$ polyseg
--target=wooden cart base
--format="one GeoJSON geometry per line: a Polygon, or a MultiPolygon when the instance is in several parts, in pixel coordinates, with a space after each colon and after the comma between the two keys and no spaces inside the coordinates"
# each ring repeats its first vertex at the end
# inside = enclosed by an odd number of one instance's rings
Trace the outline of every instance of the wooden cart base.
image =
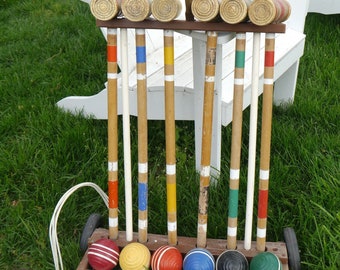
{"type": "MultiPolygon", "coordinates": [[[[286,245],[284,242],[266,242],[266,249],[267,251],[275,254],[282,261],[283,270],[288,270],[288,257],[286,245]]],[[[168,241],[168,237],[166,235],[148,234],[148,242],[144,243],[152,253],[158,248],[163,245],[167,245],[168,241]]],[[[225,239],[207,239],[207,244],[206,248],[217,258],[222,252],[226,250],[227,242],[225,239]]],[[[178,245],[176,246],[182,254],[186,254],[188,252],[192,249],[196,247],[196,243],[197,239],[192,237],[182,237],[178,236],[178,245]]],[[[241,241],[237,241],[237,250],[244,254],[249,261],[255,256],[259,253],[256,249],[256,242],[252,242],[252,246],[250,250],[245,250],[243,247],[245,242],[241,241]]],[[[101,228],[97,228],[89,239],[89,244],[90,244],[101,238],[108,238],[108,230],[101,228]]],[[[115,242],[121,248],[122,248],[131,242],[126,241],[125,236],[126,235],[124,231],[120,231],[118,238],[115,242]]],[[[87,251],[78,266],[77,270],[85,270],[90,269],[87,258],[87,251]]],[[[133,242],[138,242],[138,234],[134,232],[133,238],[133,242]]]]}

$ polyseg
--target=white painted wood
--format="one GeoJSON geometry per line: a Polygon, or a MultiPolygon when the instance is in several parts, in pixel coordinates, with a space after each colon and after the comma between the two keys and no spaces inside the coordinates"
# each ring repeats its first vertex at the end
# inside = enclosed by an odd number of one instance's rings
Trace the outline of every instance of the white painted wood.
{"type": "Polygon", "coordinates": [[[325,14],[339,14],[340,12],[340,1],[338,0],[309,0],[310,2],[308,12],[313,12],[325,14]]]}
{"type": "Polygon", "coordinates": [[[248,159],[247,180],[247,191],[246,208],[245,229],[244,248],[249,251],[251,247],[253,218],[254,198],[255,182],[256,159],[257,131],[258,107],[258,95],[260,67],[261,39],[261,33],[254,33],[253,37],[252,66],[251,82],[252,80],[251,89],[250,114],[249,141],[248,159]]]}
{"type": "Polygon", "coordinates": [[[131,141],[130,130],[130,117],[129,108],[130,106],[129,95],[128,60],[128,36],[127,29],[122,29],[120,32],[120,43],[122,50],[121,49],[122,69],[122,92],[123,114],[123,129],[124,171],[125,197],[126,233],[126,241],[133,241],[133,221],[132,186],[132,180],[131,157],[131,146],[130,139],[131,141]]]}
{"type": "Polygon", "coordinates": [[[287,21],[285,22],[288,28],[292,29],[299,32],[303,33],[304,30],[305,20],[308,11],[309,1],[311,0],[300,0],[298,1],[294,0],[290,0],[291,10],[291,14],[287,21]]]}

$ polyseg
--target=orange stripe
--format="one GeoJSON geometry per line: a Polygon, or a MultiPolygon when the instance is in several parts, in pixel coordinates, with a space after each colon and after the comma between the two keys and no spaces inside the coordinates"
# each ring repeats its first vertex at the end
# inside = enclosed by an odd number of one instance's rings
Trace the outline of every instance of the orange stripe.
{"type": "Polygon", "coordinates": [[[258,217],[261,218],[265,218],[267,217],[268,199],[268,190],[260,190],[259,193],[259,198],[258,213],[258,217]]]}
{"type": "Polygon", "coordinates": [[[109,204],[109,208],[118,208],[118,181],[108,181],[108,188],[109,204]]]}
{"type": "Polygon", "coordinates": [[[274,65],[274,51],[266,51],[265,54],[265,67],[273,67],[274,65]]]}
{"type": "Polygon", "coordinates": [[[109,45],[107,47],[107,61],[110,62],[117,62],[117,46],[109,45]]]}

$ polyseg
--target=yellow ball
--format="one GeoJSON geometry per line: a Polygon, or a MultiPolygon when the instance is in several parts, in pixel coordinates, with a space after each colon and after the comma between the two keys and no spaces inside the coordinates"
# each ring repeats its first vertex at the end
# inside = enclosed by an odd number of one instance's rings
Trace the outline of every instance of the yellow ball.
{"type": "Polygon", "coordinates": [[[151,254],[148,248],[144,245],[140,243],[130,243],[123,248],[120,254],[119,263],[122,270],[142,270],[149,269],[150,264],[151,254]]]}

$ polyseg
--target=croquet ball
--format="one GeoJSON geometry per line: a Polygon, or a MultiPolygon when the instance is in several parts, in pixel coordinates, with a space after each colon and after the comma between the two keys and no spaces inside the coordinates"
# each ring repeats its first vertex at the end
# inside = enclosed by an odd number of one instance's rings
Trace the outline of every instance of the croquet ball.
{"type": "Polygon", "coordinates": [[[183,265],[183,269],[186,270],[214,270],[215,268],[215,263],[213,255],[207,250],[202,248],[194,248],[188,252],[184,258],[183,265]]]}
{"type": "Polygon", "coordinates": [[[176,247],[170,246],[160,246],[153,254],[151,260],[151,266],[152,270],[181,270],[182,268],[182,256],[178,249],[176,247]]]}
{"type": "Polygon", "coordinates": [[[119,263],[122,270],[144,270],[149,268],[150,264],[151,255],[149,249],[144,245],[140,243],[130,243],[123,248],[120,254],[119,263]]]}
{"type": "Polygon", "coordinates": [[[268,252],[262,252],[253,257],[253,258],[250,263],[250,270],[282,270],[282,265],[279,259],[275,254],[268,252]]]}
{"type": "Polygon", "coordinates": [[[241,252],[234,250],[227,250],[225,251],[219,255],[216,261],[216,270],[243,270],[247,270],[248,268],[248,262],[246,258],[241,252]]]}
{"type": "Polygon", "coordinates": [[[114,241],[106,238],[102,238],[93,243],[89,246],[88,253],[88,261],[94,270],[108,270],[112,269],[118,264],[119,258],[119,248],[114,241]]]}

